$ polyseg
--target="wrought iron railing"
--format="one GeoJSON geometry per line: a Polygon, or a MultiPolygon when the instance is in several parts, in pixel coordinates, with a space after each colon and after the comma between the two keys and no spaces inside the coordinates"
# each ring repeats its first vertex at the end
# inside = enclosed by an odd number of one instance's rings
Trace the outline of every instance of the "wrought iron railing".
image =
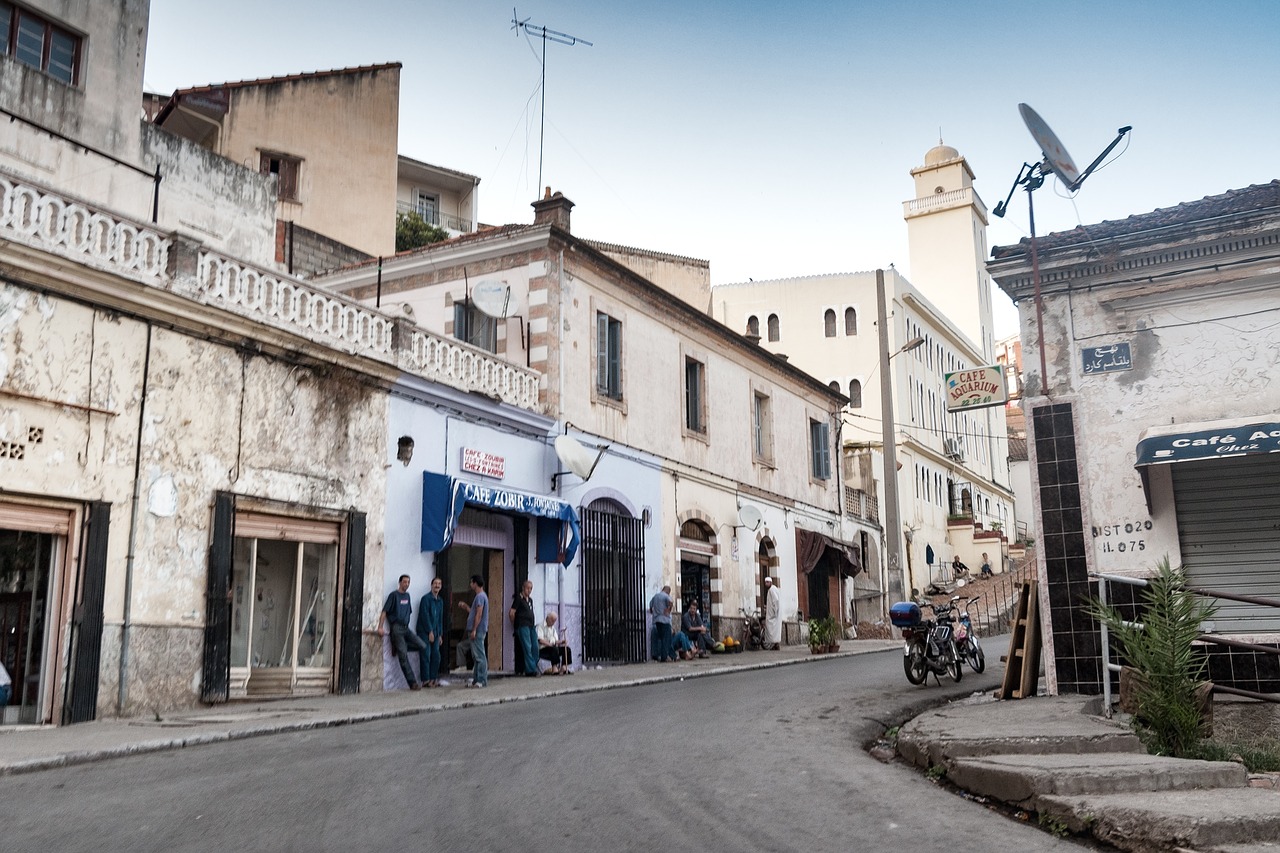
{"type": "Polygon", "coordinates": [[[416,213],[427,223],[447,230],[464,233],[469,233],[472,229],[472,220],[428,208],[420,207],[412,202],[398,201],[397,206],[397,213],[416,213]]]}

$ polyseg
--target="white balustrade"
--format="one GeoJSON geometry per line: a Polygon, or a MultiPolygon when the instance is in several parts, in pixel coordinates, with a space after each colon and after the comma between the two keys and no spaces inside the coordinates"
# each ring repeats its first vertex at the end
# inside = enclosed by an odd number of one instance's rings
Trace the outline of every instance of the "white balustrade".
{"type": "Polygon", "coordinates": [[[29,246],[56,253],[99,268],[114,269],[146,278],[165,278],[171,241],[153,229],[96,211],[84,205],[9,176],[0,176],[0,233],[6,238],[29,246]]]}
{"type": "Polygon", "coordinates": [[[528,409],[538,409],[539,376],[535,371],[503,361],[492,355],[465,344],[437,336],[414,328],[403,355],[402,366],[406,371],[450,386],[496,398],[511,405],[528,409]]]}

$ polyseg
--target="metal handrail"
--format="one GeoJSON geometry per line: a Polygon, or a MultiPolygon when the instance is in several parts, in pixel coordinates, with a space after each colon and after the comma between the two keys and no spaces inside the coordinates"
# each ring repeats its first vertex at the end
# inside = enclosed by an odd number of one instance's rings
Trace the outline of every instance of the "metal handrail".
{"type": "MultiPolygon", "coordinates": [[[[1112,715],[1111,687],[1110,672],[1121,672],[1121,666],[1111,662],[1109,632],[1105,623],[1100,623],[1101,654],[1104,672],[1103,683],[1104,713],[1109,719],[1112,715]]],[[[1184,586],[1184,590],[1203,597],[1236,601],[1264,606],[1280,608],[1280,600],[1184,586]]],[[[1195,639],[1201,642],[1273,655],[1280,656],[1280,649],[1201,633],[1195,639]]],[[[1114,582],[1143,587],[1150,585],[1146,579],[1101,573],[1090,576],[1097,579],[1099,588],[1098,601],[1105,608],[1108,604],[1107,583],[1114,582]]],[[[1276,703],[1280,703],[1280,696],[1213,684],[1213,691],[1276,703]]],[[[1124,621],[1125,625],[1143,629],[1143,623],[1124,621]]]]}

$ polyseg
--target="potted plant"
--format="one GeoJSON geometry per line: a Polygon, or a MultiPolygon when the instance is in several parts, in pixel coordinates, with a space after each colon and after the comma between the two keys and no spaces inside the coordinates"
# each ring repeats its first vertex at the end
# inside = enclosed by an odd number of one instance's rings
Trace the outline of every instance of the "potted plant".
{"type": "Polygon", "coordinates": [[[1140,733],[1151,752],[1178,757],[1188,755],[1211,726],[1211,685],[1204,681],[1208,658],[1195,643],[1204,622],[1212,617],[1217,607],[1185,589],[1185,570],[1171,567],[1167,557],[1158,564],[1158,572],[1143,589],[1141,610],[1137,617],[1141,624],[1126,620],[1114,606],[1101,604],[1096,598],[1090,602],[1089,613],[1105,625],[1118,646],[1125,664],[1121,673],[1121,706],[1127,712],[1133,714],[1140,733]]]}
{"type": "Polygon", "coordinates": [[[827,620],[823,618],[811,618],[808,623],[809,631],[809,642],[811,653],[818,654],[825,651],[828,640],[828,631],[827,620]]]}

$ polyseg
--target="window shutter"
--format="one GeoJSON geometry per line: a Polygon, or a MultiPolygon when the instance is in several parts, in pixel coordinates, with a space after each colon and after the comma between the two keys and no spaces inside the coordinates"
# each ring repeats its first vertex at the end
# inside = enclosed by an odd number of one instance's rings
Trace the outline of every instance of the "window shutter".
{"type": "Polygon", "coordinates": [[[349,516],[347,527],[347,557],[344,575],[341,605],[342,609],[341,644],[339,651],[338,693],[359,693],[361,668],[366,536],[366,513],[352,511],[349,516]]]}
{"type": "Polygon", "coordinates": [[[597,375],[596,380],[598,390],[603,393],[608,393],[609,358],[608,339],[608,317],[602,313],[597,313],[597,375]]]}
{"type": "Polygon", "coordinates": [[[610,391],[615,398],[622,398],[621,383],[621,323],[616,320],[610,320],[608,324],[609,369],[610,391]]]}

